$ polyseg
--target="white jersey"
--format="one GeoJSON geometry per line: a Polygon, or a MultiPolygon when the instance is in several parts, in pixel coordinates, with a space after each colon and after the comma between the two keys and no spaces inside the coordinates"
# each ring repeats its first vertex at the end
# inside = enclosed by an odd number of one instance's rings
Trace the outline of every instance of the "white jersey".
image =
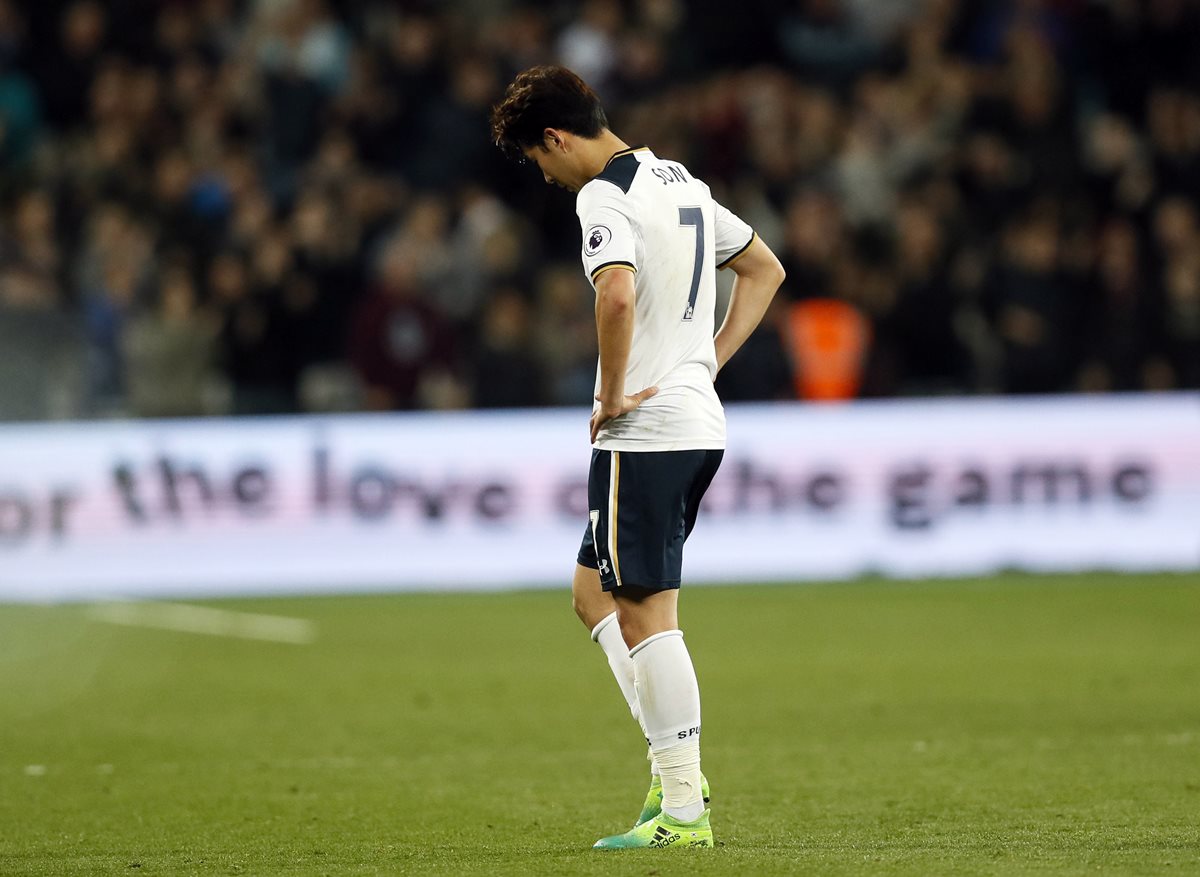
{"type": "MultiPolygon", "coordinates": [[[[583,232],[582,262],[593,284],[603,272],[614,269],[634,270],[636,298],[634,329],[625,382],[627,395],[658,385],[659,391],[634,411],[613,420],[600,432],[594,446],[605,450],[640,451],[719,449],[725,448],[725,414],[713,386],[717,370],[714,344],[716,295],[715,273],[746,250],[755,238],[749,226],[714,200],[707,185],[693,177],[681,164],[659,158],[644,146],[615,153],[601,173],[578,191],[577,210],[583,232]]],[[[597,369],[596,393],[601,384],[597,369]]]]}

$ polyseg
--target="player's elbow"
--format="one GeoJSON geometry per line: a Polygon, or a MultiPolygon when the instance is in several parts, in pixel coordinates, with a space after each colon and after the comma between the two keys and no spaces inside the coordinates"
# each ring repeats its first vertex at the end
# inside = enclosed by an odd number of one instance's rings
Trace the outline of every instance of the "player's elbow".
{"type": "Polygon", "coordinates": [[[597,285],[597,310],[611,316],[621,316],[633,310],[635,299],[635,290],[628,272],[609,272],[619,276],[610,278],[605,274],[597,285]]]}
{"type": "Polygon", "coordinates": [[[782,284],[786,277],[786,273],[779,259],[765,244],[757,241],[744,258],[740,259],[732,266],[735,274],[758,285],[775,290],[782,284]]]}
{"type": "Polygon", "coordinates": [[[761,270],[767,280],[778,285],[782,284],[786,276],[786,273],[781,262],[776,254],[764,244],[762,248],[761,270]]]}
{"type": "Polygon", "coordinates": [[[605,320],[621,320],[626,318],[633,312],[634,300],[632,294],[628,294],[623,291],[611,291],[598,293],[596,309],[598,317],[605,320]]]}
{"type": "Polygon", "coordinates": [[[783,266],[777,258],[773,258],[773,264],[771,267],[770,280],[776,289],[780,287],[786,279],[786,272],[783,266]]]}
{"type": "Polygon", "coordinates": [[[765,294],[772,297],[786,279],[786,272],[779,260],[772,254],[768,254],[768,257],[761,260],[743,275],[765,294]]]}

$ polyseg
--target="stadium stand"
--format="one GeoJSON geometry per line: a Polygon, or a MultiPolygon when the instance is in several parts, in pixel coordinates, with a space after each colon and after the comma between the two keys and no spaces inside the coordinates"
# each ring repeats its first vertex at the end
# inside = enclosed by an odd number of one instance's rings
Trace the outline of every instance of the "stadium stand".
{"type": "Polygon", "coordinates": [[[790,341],[798,306],[833,298],[867,329],[853,376],[838,384],[861,396],[1124,391],[1200,387],[1200,12],[1188,2],[818,0],[790,3],[744,0],[734,21],[682,0],[448,3],[293,0],[0,2],[0,419],[588,404],[592,389],[591,292],[575,258],[579,238],[571,200],[506,162],[488,141],[487,110],[513,72],[536,62],[566,62],[599,86],[618,132],[626,129],[686,164],[775,246],[789,271],[783,294],[743,360],[719,379],[726,399],[783,399],[805,391],[790,341]]]}

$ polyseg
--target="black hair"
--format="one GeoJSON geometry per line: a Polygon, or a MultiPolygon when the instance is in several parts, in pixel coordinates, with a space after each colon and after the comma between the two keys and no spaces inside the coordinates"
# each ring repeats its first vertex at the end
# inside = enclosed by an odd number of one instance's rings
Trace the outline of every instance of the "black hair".
{"type": "Polygon", "coordinates": [[[576,74],[563,66],[545,65],[530,68],[519,73],[507,89],[501,102],[494,106],[491,113],[491,129],[493,141],[509,157],[524,161],[524,149],[544,145],[545,128],[556,128],[590,139],[598,137],[609,124],[598,95],[576,74]]]}

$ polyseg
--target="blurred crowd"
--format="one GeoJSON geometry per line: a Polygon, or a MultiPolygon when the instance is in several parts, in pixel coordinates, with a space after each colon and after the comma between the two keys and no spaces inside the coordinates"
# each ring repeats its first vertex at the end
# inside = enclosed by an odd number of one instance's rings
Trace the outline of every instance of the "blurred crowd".
{"type": "Polygon", "coordinates": [[[746,0],[736,5],[670,0],[371,2],[364,0],[80,0],[65,3],[0,0],[0,417],[149,416],[588,404],[596,356],[591,291],[580,267],[573,197],[544,185],[534,168],[508,164],[488,140],[487,113],[515,71],[540,62],[566,63],[598,88],[618,135],[683,162],[774,247],[789,275],[768,319],[718,381],[726,399],[1145,390],[1200,387],[1200,10],[1189,0],[746,0]]]}

